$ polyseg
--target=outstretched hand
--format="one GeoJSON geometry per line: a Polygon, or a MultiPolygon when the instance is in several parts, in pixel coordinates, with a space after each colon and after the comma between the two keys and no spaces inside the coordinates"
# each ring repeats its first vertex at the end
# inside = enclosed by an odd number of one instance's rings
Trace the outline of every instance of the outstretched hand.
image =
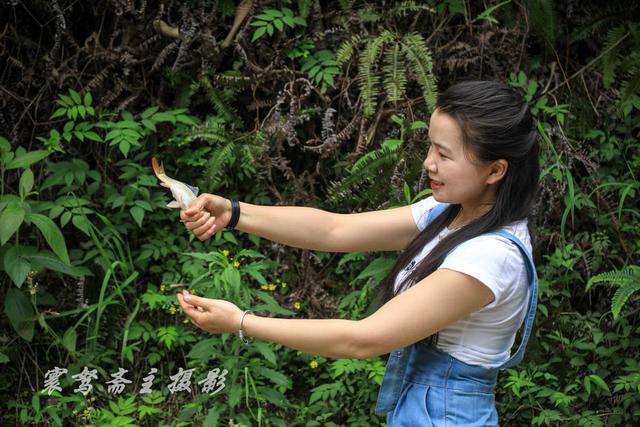
{"type": "Polygon", "coordinates": [[[199,297],[188,293],[185,289],[182,294],[177,294],[178,301],[185,313],[196,326],[208,332],[214,333],[237,332],[239,328],[242,311],[234,304],[229,301],[205,298],[199,297]]]}
{"type": "Polygon", "coordinates": [[[187,210],[181,211],[180,217],[186,228],[194,233],[197,238],[202,241],[208,239],[214,234],[228,225],[231,218],[231,203],[228,199],[215,195],[204,193],[195,199],[187,210]]]}

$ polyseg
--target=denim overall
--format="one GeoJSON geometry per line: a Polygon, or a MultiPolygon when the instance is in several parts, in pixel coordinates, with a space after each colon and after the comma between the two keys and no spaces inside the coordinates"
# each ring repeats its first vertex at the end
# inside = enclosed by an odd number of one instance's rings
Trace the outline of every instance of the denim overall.
{"type": "MultiPolygon", "coordinates": [[[[538,281],[532,258],[521,241],[512,234],[500,230],[486,234],[496,234],[509,239],[517,245],[524,258],[529,280],[529,299],[521,343],[515,353],[499,367],[491,368],[468,364],[431,345],[422,341],[399,349],[390,353],[378,398],[375,411],[378,416],[386,413],[387,425],[393,427],[484,426],[499,426],[494,394],[498,371],[514,366],[522,360],[536,312],[538,281]]],[[[439,215],[448,205],[440,204],[430,212],[427,222],[439,215]]]]}

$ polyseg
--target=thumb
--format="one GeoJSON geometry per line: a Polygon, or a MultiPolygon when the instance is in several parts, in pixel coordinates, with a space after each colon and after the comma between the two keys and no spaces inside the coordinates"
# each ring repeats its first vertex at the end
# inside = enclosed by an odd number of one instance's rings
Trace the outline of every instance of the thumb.
{"type": "Polygon", "coordinates": [[[185,215],[190,216],[192,216],[201,211],[205,206],[207,202],[207,196],[204,194],[198,197],[193,201],[188,209],[184,211],[185,215]]]}
{"type": "Polygon", "coordinates": [[[211,300],[207,298],[203,298],[195,295],[190,294],[185,290],[183,293],[183,297],[185,301],[186,302],[194,306],[198,307],[202,307],[208,309],[212,307],[211,300]]]}

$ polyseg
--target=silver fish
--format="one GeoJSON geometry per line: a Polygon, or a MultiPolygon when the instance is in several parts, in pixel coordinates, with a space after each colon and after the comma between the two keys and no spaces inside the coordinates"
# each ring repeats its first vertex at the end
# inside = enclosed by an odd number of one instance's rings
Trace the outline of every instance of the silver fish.
{"type": "Polygon", "coordinates": [[[169,177],[165,174],[164,169],[162,164],[159,164],[156,158],[152,158],[152,166],[155,174],[161,182],[161,185],[171,190],[174,200],[166,206],[170,208],[179,208],[182,210],[187,210],[198,194],[199,190],[198,188],[184,183],[169,177]]]}

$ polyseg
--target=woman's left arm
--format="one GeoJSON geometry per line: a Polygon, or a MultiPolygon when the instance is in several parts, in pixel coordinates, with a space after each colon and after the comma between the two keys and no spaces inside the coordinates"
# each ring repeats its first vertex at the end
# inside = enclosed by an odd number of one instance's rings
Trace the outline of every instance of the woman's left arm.
{"type": "MultiPolygon", "coordinates": [[[[358,321],[334,319],[292,319],[270,318],[247,314],[243,322],[243,331],[245,335],[278,343],[311,354],[334,358],[354,358],[363,359],[384,354],[422,339],[492,302],[494,296],[490,289],[474,278],[462,273],[445,269],[439,269],[409,289],[396,296],[367,318],[358,321]]],[[[226,301],[203,298],[189,295],[190,299],[186,302],[183,294],[179,294],[178,299],[185,312],[197,326],[210,332],[238,332],[242,311],[233,304],[226,301]],[[196,307],[201,307],[206,311],[199,311],[196,307]]]]}

